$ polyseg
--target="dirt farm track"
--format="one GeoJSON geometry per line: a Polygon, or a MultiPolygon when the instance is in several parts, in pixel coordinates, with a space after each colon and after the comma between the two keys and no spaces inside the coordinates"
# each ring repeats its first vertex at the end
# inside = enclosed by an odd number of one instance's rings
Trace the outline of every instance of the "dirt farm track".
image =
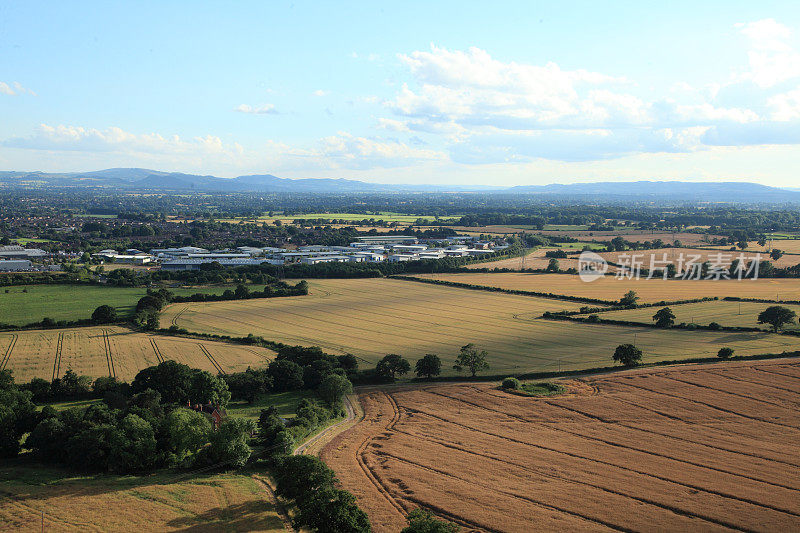
{"type": "Polygon", "coordinates": [[[552,398],[532,398],[509,395],[488,384],[455,384],[361,390],[360,398],[365,414],[363,421],[328,444],[321,455],[370,516],[375,531],[400,531],[405,513],[420,505],[471,529],[493,531],[796,531],[800,529],[800,460],[797,444],[800,433],[800,359],[780,359],[640,370],[565,381],[570,393],[552,398]]]}

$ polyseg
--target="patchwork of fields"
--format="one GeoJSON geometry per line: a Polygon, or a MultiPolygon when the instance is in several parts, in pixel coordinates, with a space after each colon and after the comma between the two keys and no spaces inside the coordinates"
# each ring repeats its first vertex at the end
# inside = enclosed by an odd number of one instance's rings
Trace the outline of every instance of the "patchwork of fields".
{"type": "Polygon", "coordinates": [[[274,504],[258,479],[242,474],[218,474],[194,476],[190,479],[167,472],[145,477],[103,475],[82,477],[54,468],[22,463],[4,466],[0,475],[0,523],[9,530],[24,531],[228,531],[243,532],[252,531],[281,532],[285,530],[274,504]]]}
{"type": "Polygon", "coordinates": [[[800,526],[800,464],[795,443],[800,435],[799,392],[800,364],[795,358],[753,363],[734,363],[627,372],[564,382],[570,393],[559,397],[529,398],[510,395],[484,384],[362,390],[360,396],[365,412],[365,419],[324,448],[322,456],[369,515],[375,532],[397,532],[402,528],[403,518],[414,507],[425,507],[468,528],[504,531],[796,531],[800,526]]]}
{"type": "Polygon", "coordinates": [[[416,277],[511,289],[534,291],[617,301],[629,290],[635,290],[643,303],[700,298],[733,296],[747,298],[790,300],[800,300],[800,279],[793,279],[723,280],[667,280],[659,279],[619,280],[612,276],[607,276],[588,283],[583,281],[576,275],[554,274],[498,273],[457,273],[455,274],[420,274],[416,277]]]}
{"type": "Polygon", "coordinates": [[[162,325],[175,324],[188,330],[242,336],[250,333],[283,343],[319,346],[331,353],[352,353],[371,366],[388,353],[397,353],[413,361],[428,353],[438,354],[443,359],[443,373],[450,375],[456,374],[451,368],[460,347],[470,342],[488,351],[492,374],[519,374],[528,372],[576,369],[610,364],[610,356],[618,344],[635,341],[644,352],[644,361],[714,356],[721,346],[730,346],[740,355],[800,350],[800,338],[760,333],[688,332],[549,321],[537,318],[545,311],[575,310],[584,305],[557,300],[479,291],[388,279],[362,279],[358,280],[309,280],[311,295],[304,297],[172,305],[162,316],[162,325]]]}
{"type": "Polygon", "coordinates": [[[26,382],[35,377],[50,380],[61,376],[70,368],[78,374],[96,377],[112,375],[126,381],[131,381],[141,369],[157,364],[163,360],[170,359],[217,374],[219,370],[227,372],[244,370],[249,366],[263,365],[274,355],[271,351],[258,347],[241,346],[219,342],[153,335],[135,332],[121,327],[89,327],[71,329],[31,330],[0,333],[0,354],[2,361],[0,367],[11,369],[17,382],[26,382]]]}

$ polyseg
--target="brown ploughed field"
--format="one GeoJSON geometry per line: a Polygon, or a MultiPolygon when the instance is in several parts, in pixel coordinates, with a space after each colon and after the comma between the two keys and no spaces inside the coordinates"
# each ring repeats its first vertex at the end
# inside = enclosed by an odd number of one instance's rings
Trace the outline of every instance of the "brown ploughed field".
{"type": "Polygon", "coordinates": [[[416,507],[425,507],[468,528],[491,531],[800,531],[800,457],[797,446],[800,435],[800,361],[794,358],[767,361],[737,362],[629,371],[564,381],[569,393],[560,396],[537,398],[516,396],[498,390],[493,384],[437,384],[361,390],[360,397],[365,413],[363,421],[328,444],[321,456],[336,472],[344,488],[353,492],[369,515],[375,531],[400,531],[405,524],[404,515],[416,507]]]}

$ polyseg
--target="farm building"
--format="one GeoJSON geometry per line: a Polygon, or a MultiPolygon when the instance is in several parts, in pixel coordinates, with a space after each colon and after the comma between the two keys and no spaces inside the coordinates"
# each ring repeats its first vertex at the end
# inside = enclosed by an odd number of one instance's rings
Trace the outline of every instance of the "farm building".
{"type": "Polygon", "coordinates": [[[182,258],[164,261],[161,264],[162,269],[170,271],[185,270],[199,270],[202,264],[215,262],[224,267],[232,267],[264,264],[265,260],[261,259],[242,258],[224,259],[198,258],[182,258]]]}
{"type": "Polygon", "coordinates": [[[10,272],[30,270],[32,267],[31,261],[27,260],[6,260],[0,259],[0,272],[10,272]]]}
{"type": "Polygon", "coordinates": [[[188,407],[195,411],[200,413],[207,417],[212,424],[215,430],[219,428],[220,424],[228,417],[226,409],[218,405],[209,404],[195,404],[193,405],[189,404],[188,407]]]}
{"type": "Polygon", "coordinates": [[[418,242],[417,238],[415,236],[399,235],[383,236],[363,236],[357,237],[358,242],[373,244],[414,244],[418,242]]]}
{"type": "Polygon", "coordinates": [[[5,246],[0,246],[0,259],[34,259],[43,257],[48,254],[43,250],[34,248],[28,249],[18,245],[9,245],[5,246]]]}

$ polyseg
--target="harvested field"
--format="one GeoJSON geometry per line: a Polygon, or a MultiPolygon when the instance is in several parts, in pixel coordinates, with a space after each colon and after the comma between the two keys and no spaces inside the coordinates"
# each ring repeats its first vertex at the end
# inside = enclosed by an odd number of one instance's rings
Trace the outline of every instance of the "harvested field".
{"type": "MultiPolygon", "coordinates": [[[[641,264],[642,269],[650,269],[651,260],[655,266],[660,266],[660,262],[667,261],[675,265],[683,271],[683,266],[693,261],[699,264],[705,261],[730,265],[732,261],[743,255],[746,261],[751,261],[756,257],[756,253],[760,253],[760,261],[768,261],[778,268],[786,268],[800,263],[800,255],[786,254],[776,261],[770,258],[767,253],[750,250],[743,252],[738,251],[733,252],[727,248],[665,248],[642,250],[631,250],[612,252],[597,252],[600,256],[611,263],[631,265],[635,261],[641,264]]],[[[546,269],[551,259],[545,257],[545,252],[556,248],[540,248],[527,255],[523,264],[519,257],[497,261],[471,264],[466,267],[471,269],[486,268],[503,268],[517,270],[524,268],[537,269],[546,269]]],[[[579,269],[578,254],[571,254],[566,258],[558,258],[560,270],[579,269]]],[[[618,271],[617,267],[609,264],[609,272],[613,273],[618,271]]]]}
{"type": "Polygon", "coordinates": [[[616,237],[621,236],[627,241],[636,242],[654,241],[659,239],[665,243],[673,244],[675,240],[679,240],[684,245],[701,245],[708,242],[711,239],[720,237],[716,235],[707,235],[696,233],[682,232],[678,233],[666,232],[655,232],[631,230],[599,231],[568,231],[558,230],[552,231],[544,230],[537,233],[547,236],[566,236],[586,241],[609,241],[616,237]]]}
{"type": "Polygon", "coordinates": [[[59,469],[17,461],[0,472],[0,529],[22,531],[190,531],[194,532],[235,531],[286,531],[268,494],[256,479],[243,474],[218,474],[194,477],[188,480],[166,473],[142,477],[104,475],[81,477],[59,469]]]}
{"type": "MultiPolygon", "coordinates": [[[[664,260],[674,264],[682,271],[681,265],[685,265],[691,258],[700,263],[708,261],[713,264],[717,263],[725,265],[729,265],[742,254],[747,262],[752,261],[760,253],[760,261],[769,261],[776,267],[783,268],[795,265],[800,262],[800,256],[794,255],[785,255],[776,261],[770,258],[767,253],[752,250],[738,251],[731,251],[727,249],[683,248],[664,248],[648,250],[630,250],[615,252],[603,252],[598,254],[608,261],[620,264],[631,264],[635,255],[636,262],[641,261],[643,268],[649,269],[652,256],[655,265],[664,260]],[[701,256],[695,260],[694,256],[701,256]]],[[[566,264],[561,267],[566,269],[570,266],[577,268],[577,255],[573,260],[574,264],[566,264]]]]}
{"type": "Polygon", "coordinates": [[[0,333],[0,355],[8,354],[4,367],[13,370],[16,382],[26,382],[35,377],[49,380],[61,376],[70,368],[79,374],[94,377],[113,376],[130,382],[142,368],[154,365],[166,359],[172,359],[196,368],[207,370],[215,374],[221,369],[226,372],[242,371],[248,367],[263,364],[275,354],[263,348],[242,346],[219,342],[154,335],[136,332],[120,327],[110,326],[65,329],[39,330],[29,330],[10,333],[0,333]]]}
{"type": "Polygon", "coordinates": [[[583,305],[564,301],[456,288],[389,279],[346,279],[342,280],[309,280],[311,295],[301,298],[283,298],[184,304],[172,307],[163,314],[162,323],[173,323],[192,331],[237,335],[253,334],[284,343],[318,346],[331,353],[352,353],[371,366],[388,353],[399,353],[413,362],[428,353],[438,354],[443,359],[443,373],[455,375],[452,365],[460,347],[471,342],[490,353],[491,374],[573,369],[609,364],[611,355],[618,344],[633,341],[644,350],[646,361],[715,355],[721,346],[731,346],[740,354],[778,353],[800,349],[800,338],[760,333],[686,332],[550,321],[537,318],[546,310],[578,309],[583,305]]]}
{"type": "Polygon", "coordinates": [[[799,402],[800,364],[797,358],[626,372],[565,381],[569,394],[547,398],[527,398],[503,393],[490,384],[449,385],[363,390],[359,395],[366,414],[364,420],[326,445],[321,456],[336,472],[344,488],[354,493],[378,532],[398,532],[403,526],[403,516],[415,507],[423,506],[464,526],[489,531],[796,531],[800,526],[800,462],[795,448],[800,432],[799,402]]]}
{"type": "Polygon", "coordinates": [[[732,296],[748,298],[791,300],[800,300],[800,279],[784,278],[780,279],[736,280],[667,280],[659,279],[619,280],[612,276],[607,276],[588,283],[583,281],[576,275],[550,274],[502,273],[457,273],[455,274],[418,274],[419,278],[436,279],[510,289],[544,292],[609,300],[617,300],[629,290],[635,290],[641,299],[641,303],[679,300],[706,297],[719,297],[732,296]]]}
{"type": "MultiPolygon", "coordinates": [[[[770,330],[769,324],[758,324],[757,320],[758,314],[773,304],[765,303],[725,301],[710,301],[706,302],[669,306],[676,317],[676,325],[683,322],[704,325],[715,322],[723,326],[738,327],[756,327],[770,330]]],[[[659,307],[644,308],[606,312],[598,316],[604,319],[632,321],[653,324],[652,316],[658,311],[659,307]]],[[[786,325],[785,330],[799,330],[800,326],[796,320],[792,324],[786,325]]],[[[800,317],[800,305],[784,305],[796,312],[800,317]]]]}

